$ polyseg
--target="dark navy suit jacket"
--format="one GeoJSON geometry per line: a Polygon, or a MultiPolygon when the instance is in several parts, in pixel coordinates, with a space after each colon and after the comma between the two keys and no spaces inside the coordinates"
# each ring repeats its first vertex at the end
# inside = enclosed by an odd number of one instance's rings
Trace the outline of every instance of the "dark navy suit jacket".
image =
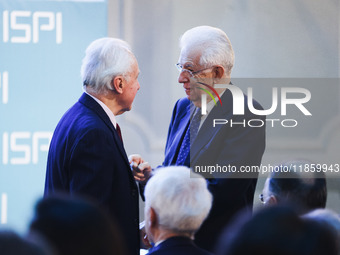
{"type": "Polygon", "coordinates": [[[129,254],[139,254],[139,226],[138,190],[131,171],[125,150],[116,130],[105,112],[99,104],[92,98],[84,93],[76,104],[67,111],[58,124],[55,130],[50,146],[48,157],[45,187],[45,196],[60,192],[65,192],[71,195],[77,195],[86,196],[93,199],[103,205],[119,225],[126,246],[129,247],[129,254]]]}
{"type": "Polygon", "coordinates": [[[196,246],[192,240],[186,237],[182,237],[178,236],[179,237],[172,237],[164,241],[157,246],[150,249],[148,255],[210,255],[212,254],[196,246]]]}
{"type": "MultiPolygon", "coordinates": [[[[241,166],[259,166],[265,149],[265,117],[255,115],[248,110],[247,103],[247,98],[244,94],[245,110],[245,115],[233,115],[233,98],[230,90],[226,90],[221,98],[222,102],[222,107],[219,103],[211,110],[199,131],[196,138],[192,143],[190,154],[185,164],[193,169],[206,169],[203,167],[219,166],[221,167],[230,165],[239,170],[241,166]],[[223,119],[229,122],[224,125],[217,125],[213,127],[213,119],[223,119]],[[251,121],[249,125],[259,126],[263,123],[263,127],[250,127],[247,122],[252,119],[257,119],[257,121],[251,121]],[[230,123],[232,119],[234,123],[240,123],[231,126],[230,123]]],[[[217,173],[211,175],[203,174],[207,179],[208,188],[213,195],[213,203],[212,208],[208,216],[195,236],[195,243],[206,250],[213,251],[216,242],[223,228],[232,218],[238,212],[244,208],[248,207],[250,212],[253,204],[253,200],[258,174],[223,173],[218,175],[217,173]]],[[[174,108],[168,134],[163,165],[167,166],[176,164],[177,155],[187,128],[190,115],[190,101],[186,98],[179,99],[174,108]]],[[[252,101],[255,109],[263,109],[256,101],[252,101]]]]}

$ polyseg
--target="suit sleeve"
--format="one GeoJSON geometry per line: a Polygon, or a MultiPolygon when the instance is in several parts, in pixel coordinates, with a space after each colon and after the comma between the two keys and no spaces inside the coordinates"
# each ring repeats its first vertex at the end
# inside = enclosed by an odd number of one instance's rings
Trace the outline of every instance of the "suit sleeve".
{"type": "Polygon", "coordinates": [[[170,152],[169,147],[171,142],[173,129],[173,125],[175,121],[175,117],[176,118],[179,105],[180,100],[178,100],[175,105],[173,109],[172,115],[168,130],[167,139],[165,149],[165,155],[164,160],[162,164],[162,165],[157,166],[157,168],[159,167],[166,166],[170,165],[170,158],[172,158],[168,155],[166,155],[170,152]]]}

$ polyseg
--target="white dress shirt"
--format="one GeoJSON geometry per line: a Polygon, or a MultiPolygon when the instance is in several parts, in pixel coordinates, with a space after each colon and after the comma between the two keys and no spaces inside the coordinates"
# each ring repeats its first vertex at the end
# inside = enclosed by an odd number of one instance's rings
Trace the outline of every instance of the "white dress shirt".
{"type": "Polygon", "coordinates": [[[117,121],[116,123],[115,116],[111,110],[101,101],[95,97],[85,91],[85,93],[91,97],[101,106],[108,116],[114,127],[116,130],[117,121]]]}

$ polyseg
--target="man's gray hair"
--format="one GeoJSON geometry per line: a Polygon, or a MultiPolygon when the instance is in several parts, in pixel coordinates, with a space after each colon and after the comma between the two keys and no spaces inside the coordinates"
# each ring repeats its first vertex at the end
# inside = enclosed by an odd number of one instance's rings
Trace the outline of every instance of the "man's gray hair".
{"type": "Polygon", "coordinates": [[[157,215],[158,222],[161,227],[176,233],[188,233],[191,235],[197,231],[204,220],[207,216],[210,210],[212,202],[212,196],[208,189],[205,179],[198,174],[194,173],[187,167],[172,166],[158,169],[153,176],[148,182],[145,189],[145,205],[147,209],[151,207],[153,208],[157,215]]]}
{"type": "Polygon", "coordinates": [[[232,68],[234,64],[234,52],[230,41],[228,37],[225,32],[218,28],[213,27],[209,26],[198,26],[186,31],[180,39],[180,48],[194,48],[200,50],[202,53],[200,60],[200,65],[208,67],[215,65],[220,65],[224,67],[226,71],[226,73],[230,75],[232,68]]]}
{"type": "Polygon", "coordinates": [[[84,86],[90,86],[98,93],[105,93],[105,91],[113,89],[111,85],[111,80],[118,75],[122,75],[126,78],[135,60],[135,58],[127,42],[119,39],[111,38],[101,38],[94,41],[87,47],[85,56],[83,59],[81,69],[81,75],[84,86]]]}

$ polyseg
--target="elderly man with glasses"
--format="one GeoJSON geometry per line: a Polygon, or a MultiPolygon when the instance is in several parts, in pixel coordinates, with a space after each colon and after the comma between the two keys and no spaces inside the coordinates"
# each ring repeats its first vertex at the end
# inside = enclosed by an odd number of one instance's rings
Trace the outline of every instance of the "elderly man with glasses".
{"type": "MultiPolygon", "coordinates": [[[[205,175],[209,190],[213,193],[213,205],[209,215],[195,236],[195,241],[197,245],[205,249],[212,251],[222,229],[236,213],[245,208],[251,211],[257,179],[257,173],[251,174],[245,174],[239,173],[242,166],[260,165],[265,146],[265,125],[258,127],[252,127],[246,124],[250,119],[260,119],[265,123],[265,116],[257,116],[250,112],[247,106],[247,98],[244,94],[244,115],[233,115],[233,96],[230,90],[225,88],[219,88],[216,84],[231,84],[230,76],[234,62],[234,53],[230,42],[226,34],[220,29],[208,26],[199,26],[186,31],[180,39],[180,46],[181,50],[177,67],[180,72],[178,79],[185,89],[186,97],[179,99],[174,107],[169,129],[163,165],[184,165],[190,167],[196,172],[205,175]],[[213,125],[215,119],[222,119],[229,122],[234,121],[235,125],[213,125]],[[202,96],[208,93],[206,100],[206,106],[202,104],[202,96]],[[200,115],[203,106],[206,114],[200,115]]],[[[254,99],[253,106],[257,109],[263,109],[254,99]]]]}
{"type": "Polygon", "coordinates": [[[272,171],[266,179],[262,194],[260,194],[260,200],[265,206],[280,205],[289,205],[294,207],[300,215],[316,209],[325,208],[327,200],[327,184],[325,170],[324,165],[314,163],[310,161],[302,159],[297,160],[289,160],[275,166],[274,171],[272,171]]]}
{"type": "MultiPolygon", "coordinates": [[[[248,108],[248,101],[247,96],[240,92],[244,105],[244,115],[233,115],[233,95],[230,89],[226,89],[227,85],[236,89],[236,86],[232,85],[230,76],[234,62],[234,53],[230,42],[226,34],[220,29],[208,26],[199,26],[186,31],[180,39],[180,46],[181,50],[177,67],[180,72],[178,79],[185,89],[186,97],[179,99],[174,107],[168,133],[163,166],[182,165],[192,168],[194,172],[201,174],[206,178],[208,188],[213,195],[213,202],[212,209],[195,236],[195,242],[199,247],[213,252],[215,244],[222,229],[234,217],[236,213],[246,208],[251,212],[258,173],[241,173],[242,167],[247,166],[260,166],[265,147],[265,116],[254,115],[248,108]],[[251,119],[264,123],[255,127],[247,124],[251,119]],[[222,120],[227,125],[215,125],[216,120],[222,120]]],[[[146,180],[141,170],[139,174],[135,172],[136,180],[146,180]]],[[[262,108],[254,99],[250,101],[255,109],[261,110],[262,108]]]]}

